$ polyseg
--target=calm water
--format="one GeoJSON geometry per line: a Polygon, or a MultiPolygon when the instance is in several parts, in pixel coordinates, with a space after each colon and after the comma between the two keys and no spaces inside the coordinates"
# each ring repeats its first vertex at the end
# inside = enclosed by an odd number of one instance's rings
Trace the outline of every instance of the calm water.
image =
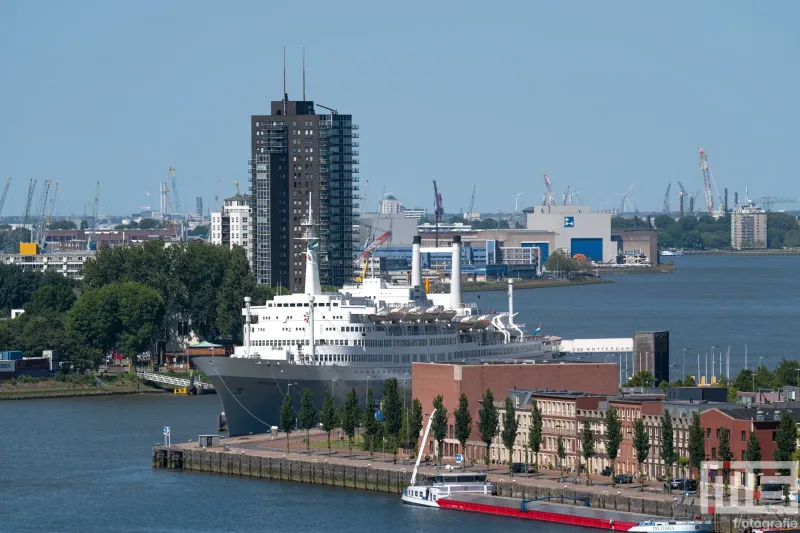
{"type": "MultiPolygon", "coordinates": [[[[153,471],[150,466],[150,447],[161,438],[162,425],[171,425],[174,442],[185,441],[214,430],[220,406],[216,396],[179,397],[161,396],[43,400],[0,402],[0,531],[216,531],[301,531],[308,533],[339,531],[427,531],[469,533],[495,530],[545,533],[583,530],[474,515],[401,506],[396,496],[287,483],[198,474],[153,471]]],[[[743,365],[744,344],[748,344],[751,364],[761,356],[768,365],[798,353],[800,257],[749,258],[743,257],[676,257],[680,270],[670,275],[614,275],[615,284],[516,292],[516,306],[521,318],[532,328],[541,322],[545,332],[570,337],[626,337],[636,330],[670,329],[674,359],[679,363],[683,346],[704,354],[713,345],[732,346],[731,373],[743,365]]],[[[483,293],[479,301],[484,308],[506,309],[505,293],[483,293]]]]}

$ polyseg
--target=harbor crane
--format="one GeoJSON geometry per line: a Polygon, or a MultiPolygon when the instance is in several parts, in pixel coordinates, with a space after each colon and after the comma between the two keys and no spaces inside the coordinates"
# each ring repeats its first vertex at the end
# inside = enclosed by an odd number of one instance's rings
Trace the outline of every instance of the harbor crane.
{"type": "Polygon", "coordinates": [[[442,201],[442,197],[441,193],[439,193],[437,185],[435,180],[433,180],[434,192],[435,200],[434,204],[435,226],[435,245],[438,249],[439,243],[439,225],[442,219],[444,212],[442,201]]]}
{"type": "Polygon", "coordinates": [[[30,242],[39,244],[43,238],[45,223],[45,219],[48,197],[51,185],[51,180],[47,179],[44,183],[44,188],[41,195],[39,205],[37,212],[38,218],[31,231],[31,240],[30,242]]]}
{"type": "Polygon", "coordinates": [[[33,197],[37,182],[37,179],[31,179],[29,185],[22,223],[24,227],[29,223],[30,217],[30,211],[33,197]]]}
{"type": "Polygon", "coordinates": [[[550,180],[546,174],[543,174],[543,178],[547,189],[546,198],[545,202],[543,202],[543,205],[547,205],[549,214],[553,202],[554,196],[550,180]]]}
{"type": "Polygon", "coordinates": [[[467,215],[468,217],[472,217],[473,213],[476,189],[476,185],[474,185],[469,206],[469,211],[468,209],[467,215]]]}
{"type": "Polygon", "coordinates": [[[563,196],[563,200],[562,205],[566,206],[569,198],[570,198],[570,186],[568,185],[567,189],[563,196]]]}
{"type": "Polygon", "coordinates": [[[689,196],[683,186],[680,181],[677,181],[680,190],[679,193],[679,209],[680,217],[683,218],[684,216],[684,207],[685,197],[689,196]]]}
{"type": "Polygon", "coordinates": [[[47,208],[47,213],[44,222],[42,222],[42,230],[41,234],[40,239],[38,243],[40,249],[44,250],[46,246],[46,238],[48,229],[51,224],[51,220],[53,215],[54,210],[58,191],[58,182],[56,181],[53,193],[50,198],[49,204],[47,208]]]}
{"type": "Polygon", "coordinates": [[[2,196],[0,196],[0,216],[2,213],[3,207],[7,197],[11,182],[12,178],[10,176],[7,181],[3,191],[2,196]]]}
{"type": "Polygon", "coordinates": [[[712,190],[712,186],[718,197],[720,202],[719,212],[716,216],[722,216],[724,213],[724,206],[725,202],[721,194],[720,194],[708,164],[708,158],[706,153],[701,147],[699,150],[700,165],[704,181],[704,188],[708,216],[715,216],[713,195],[712,190]]]}
{"type": "MultiPolygon", "coordinates": [[[[800,199],[789,198],[781,197],[763,197],[752,201],[752,203],[761,206],[764,210],[768,212],[772,211],[776,204],[800,204],[800,199]]],[[[746,202],[749,202],[749,199],[746,199],[746,202]]]]}
{"type": "Polygon", "coordinates": [[[671,188],[671,182],[667,186],[666,192],[664,196],[663,206],[663,210],[664,214],[669,215],[671,212],[670,194],[671,188]]]}
{"type": "MultiPolygon", "coordinates": [[[[87,250],[92,250],[92,238],[97,228],[98,216],[99,203],[100,185],[99,180],[96,185],[95,195],[93,200],[92,213],[92,221],[88,231],[87,244],[87,250]]],[[[96,248],[96,242],[95,245],[96,248]]]]}

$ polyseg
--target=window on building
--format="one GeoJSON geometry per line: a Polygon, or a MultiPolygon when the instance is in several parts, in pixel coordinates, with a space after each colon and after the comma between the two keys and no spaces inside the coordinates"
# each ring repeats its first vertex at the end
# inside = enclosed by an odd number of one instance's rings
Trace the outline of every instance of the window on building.
{"type": "Polygon", "coordinates": [[[707,428],[706,436],[710,441],[711,437],[711,428],[707,428]]]}
{"type": "Polygon", "coordinates": [[[746,431],[741,431],[741,441],[744,442],[747,440],[746,433],[746,431]]]}

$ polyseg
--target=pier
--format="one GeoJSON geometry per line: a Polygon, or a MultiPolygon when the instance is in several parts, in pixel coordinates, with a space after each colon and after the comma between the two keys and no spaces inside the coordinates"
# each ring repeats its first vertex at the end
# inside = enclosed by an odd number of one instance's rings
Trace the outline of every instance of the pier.
{"type": "MultiPolygon", "coordinates": [[[[169,446],[157,445],[152,448],[152,466],[156,468],[315,484],[350,489],[400,494],[410,483],[412,463],[393,464],[389,455],[377,454],[373,458],[354,448],[354,456],[350,456],[348,451],[336,450],[331,454],[320,448],[300,452],[295,447],[303,444],[292,436],[291,453],[278,448],[286,442],[283,438],[271,439],[265,435],[224,439],[222,446],[202,447],[196,441],[169,446]]],[[[699,495],[690,495],[642,492],[627,488],[557,482],[557,481],[489,471],[489,480],[495,484],[496,495],[521,500],[547,499],[549,503],[584,506],[587,500],[592,508],[656,517],[699,517],[699,495]]],[[[715,531],[721,533],[739,533],[733,524],[733,516],[706,516],[705,520],[715,520],[715,531]]],[[[420,468],[420,475],[432,475],[445,467],[424,466],[420,468]]]]}

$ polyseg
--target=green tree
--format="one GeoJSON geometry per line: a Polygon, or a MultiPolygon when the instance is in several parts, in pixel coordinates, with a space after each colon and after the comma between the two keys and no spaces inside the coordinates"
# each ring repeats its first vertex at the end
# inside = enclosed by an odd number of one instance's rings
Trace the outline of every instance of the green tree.
{"type": "Polygon", "coordinates": [[[380,429],[380,425],[375,415],[374,406],[374,402],[372,390],[368,390],[364,410],[362,414],[362,433],[364,438],[363,447],[365,451],[370,451],[370,455],[374,455],[374,441],[379,435],[380,429]]]}
{"type": "Polygon", "coordinates": [[[628,382],[627,385],[634,387],[654,387],[656,383],[655,378],[651,372],[647,371],[640,371],[631,377],[628,382]]]}
{"type": "Polygon", "coordinates": [[[344,415],[342,419],[342,428],[349,441],[349,446],[350,456],[352,456],[352,452],[353,440],[355,436],[356,429],[358,425],[360,416],[360,410],[358,404],[358,397],[354,388],[353,388],[346,398],[344,409],[344,415]]]}
{"type": "MultiPolygon", "coordinates": [[[[396,378],[388,378],[384,384],[383,409],[386,431],[388,435],[395,443],[399,440],[403,416],[402,401],[400,397],[398,386],[398,382],[396,378]]],[[[396,458],[397,446],[392,446],[394,453],[393,461],[396,465],[396,458]]]]}
{"type": "MultiPolygon", "coordinates": [[[[758,439],[754,431],[751,431],[747,443],[745,454],[746,461],[753,463],[760,462],[762,459],[762,450],[758,439]]],[[[756,468],[753,468],[753,481],[754,485],[753,488],[754,494],[757,490],[759,485],[759,477],[760,469],[756,468]]]]}
{"type": "Polygon", "coordinates": [[[681,477],[686,480],[686,470],[689,464],[689,461],[687,457],[682,456],[678,456],[677,460],[677,464],[681,473],[681,477]]]}
{"type": "Polygon", "coordinates": [[[322,429],[327,433],[327,445],[330,456],[331,452],[331,433],[339,424],[334,398],[326,391],[324,404],[320,414],[320,421],[322,425],[322,429]]]}
{"type": "Polygon", "coordinates": [[[623,439],[621,423],[619,419],[617,411],[615,407],[611,406],[606,410],[605,417],[605,424],[606,428],[605,443],[608,458],[612,463],[611,478],[613,487],[616,487],[615,476],[615,462],[618,455],[620,446],[623,439]]]}
{"type": "Polygon", "coordinates": [[[468,400],[466,395],[462,393],[459,399],[459,406],[454,412],[454,425],[455,435],[461,446],[462,453],[466,454],[466,444],[472,432],[472,418],[468,406],[468,400]]]}
{"type": "Polygon", "coordinates": [[[287,454],[289,451],[289,446],[290,442],[289,438],[290,434],[293,430],[293,425],[295,422],[295,414],[291,397],[286,394],[282,403],[280,413],[280,431],[286,434],[286,438],[287,454]]]}
{"type": "Polygon", "coordinates": [[[489,465],[490,448],[491,444],[499,429],[499,414],[497,409],[494,405],[493,395],[491,390],[487,389],[482,399],[479,411],[479,416],[478,427],[481,438],[485,445],[485,463],[489,465]]]}
{"type": "Polygon", "coordinates": [[[538,403],[535,399],[531,401],[532,407],[531,422],[529,430],[528,441],[530,447],[534,454],[535,460],[535,472],[538,472],[539,462],[538,464],[539,455],[543,438],[542,437],[543,420],[541,408],[538,405],[538,403]]]}
{"type": "Polygon", "coordinates": [[[672,417],[669,411],[665,407],[661,420],[661,443],[660,456],[665,468],[667,481],[668,493],[671,492],[672,466],[677,459],[674,444],[674,431],[672,421],[672,417]]]}
{"type": "Polygon", "coordinates": [[[156,291],[138,283],[128,282],[112,284],[86,291],[71,309],[67,319],[67,327],[76,340],[103,353],[115,349],[132,358],[138,353],[149,349],[155,339],[164,314],[164,302],[156,291]]]}
{"type": "Polygon", "coordinates": [[[564,460],[566,456],[566,452],[565,445],[563,438],[559,434],[557,441],[557,454],[559,465],[560,475],[562,479],[564,475],[564,460]]]}
{"type": "Polygon", "coordinates": [[[435,410],[431,429],[435,440],[437,444],[437,455],[440,462],[442,460],[443,452],[443,444],[447,434],[447,427],[448,415],[447,410],[443,404],[443,399],[442,395],[438,395],[433,402],[433,407],[435,410]]]}
{"type": "Polygon", "coordinates": [[[633,424],[634,433],[633,436],[633,446],[635,450],[639,467],[638,469],[641,482],[641,486],[640,490],[643,491],[644,481],[644,477],[642,471],[642,465],[646,460],[649,454],[650,447],[649,436],[644,426],[644,422],[642,418],[637,418],[633,424]]]}
{"type": "Polygon", "coordinates": [[[507,397],[505,401],[505,407],[503,417],[503,427],[501,437],[504,445],[508,451],[509,463],[509,471],[513,473],[513,452],[518,430],[518,423],[513,402],[510,397],[507,397]]]}
{"type": "MultiPolygon", "coordinates": [[[[773,454],[774,460],[778,462],[788,462],[793,460],[793,455],[797,447],[797,425],[795,420],[787,411],[781,412],[781,419],[777,429],[775,440],[776,444],[776,449],[773,454]]],[[[790,469],[777,469],[781,476],[786,476],[790,475],[790,469]]]]}
{"type": "Polygon", "coordinates": [[[688,448],[689,454],[690,474],[691,476],[691,467],[697,468],[698,484],[699,480],[700,467],[705,459],[704,429],[700,423],[699,413],[695,411],[692,414],[692,419],[689,431],[689,443],[688,448]]]}
{"type": "MultiPolygon", "coordinates": [[[[245,296],[256,297],[256,283],[250,269],[250,265],[244,249],[240,247],[234,247],[227,256],[227,261],[217,296],[215,329],[220,335],[230,337],[236,342],[241,342],[243,333],[244,319],[241,310],[245,296]]],[[[256,305],[263,305],[263,300],[256,305]]]]}
{"type": "Polygon", "coordinates": [[[315,425],[317,417],[317,410],[313,403],[313,398],[310,389],[306,388],[303,391],[301,398],[301,408],[298,414],[298,419],[300,428],[306,430],[306,437],[307,451],[310,451],[310,431],[315,425]]]}
{"type": "Polygon", "coordinates": [[[51,222],[48,226],[48,230],[76,230],[77,228],[76,224],[70,220],[58,220],[51,222]]]}
{"type": "Polygon", "coordinates": [[[59,281],[54,283],[50,283],[40,286],[32,295],[30,300],[24,306],[25,312],[29,314],[46,314],[50,312],[63,313],[69,310],[76,301],[74,284],[69,279],[59,275],[63,282],[59,281]]]}
{"type": "Polygon", "coordinates": [[[594,444],[594,440],[589,420],[585,420],[583,423],[582,446],[582,455],[584,459],[586,467],[587,486],[591,483],[590,474],[591,469],[590,460],[596,455],[594,444]]]}
{"type": "Polygon", "coordinates": [[[423,408],[419,399],[415,398],[412,403],[412,407],[409,425],[410,432],[414,439],[413,451],[416,452],[423,425],[423,408]]]}
{"type": "Polygon", "coordinates": [[[730,469],[725,467],[726,462],[732,461],[734,458],[730,445],[729,430],[723,427],[719,427],[719,439],[717,453],[717,458],[723,461],[723,482],[725,495],[728,493],[729,479],[729,475],[730,469]]]}

